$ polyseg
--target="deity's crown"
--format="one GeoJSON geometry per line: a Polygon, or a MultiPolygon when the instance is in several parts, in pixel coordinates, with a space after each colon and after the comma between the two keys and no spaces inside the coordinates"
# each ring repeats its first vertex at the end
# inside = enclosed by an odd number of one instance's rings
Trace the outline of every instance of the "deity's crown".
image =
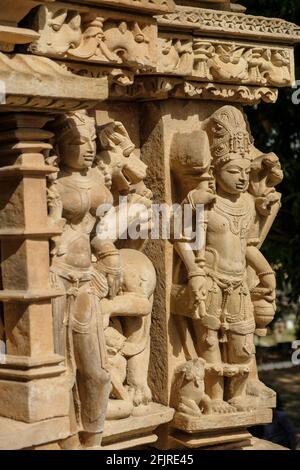
{"type": "Polygon", "coordinates": [[[214,113],[209,120],[208,129],[210,140],[210,148],[214,166],[220,166],[232,160],[240,158],[244,158],[251,161],[252,159],[251,153],[253,141],[246,118],[242,111],[233,106],[223,106],[214,113]]]}
{"type": "Polygon", "coordinates": [[[95,119],[89,116],[85,110],[82,110],[66,114],[55,123],[56,132],[58,141],[63,139],[64,140],[83,134],[88,135],[91,139],[95,139],[96,137],[95,119]]]}

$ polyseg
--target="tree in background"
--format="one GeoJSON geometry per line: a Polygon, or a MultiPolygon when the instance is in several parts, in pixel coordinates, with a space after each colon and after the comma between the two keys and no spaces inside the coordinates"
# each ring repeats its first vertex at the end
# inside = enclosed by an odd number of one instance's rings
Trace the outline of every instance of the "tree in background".
{"type": "MultiPolygon", "coordinates": [[[[282,195],[282,208],[264,245],[262,250],[276,271],[279,293],[278,314],[282,315],[285,311],[295,311],[295,305],[298,316],[298,323],[300,319],[299,297],[300,293],[300,104],[294,104],[292,100],[294,89],[282,89],[279,93],[279,97],[277,103],[273,105],[267,104],[261,104],[255,107],[245,107],[257,147],[266,152],[274,151],[279,157],[286,177],[278,188],[282,195]]],[[[300,25],[300,0],[241,0],[242,4],[247,7],[247,13],[256,15],[281,18],[300,25]]],[[[300,48],[299,45],[296,49],[296,79],[300,80],[300,48]]]]}

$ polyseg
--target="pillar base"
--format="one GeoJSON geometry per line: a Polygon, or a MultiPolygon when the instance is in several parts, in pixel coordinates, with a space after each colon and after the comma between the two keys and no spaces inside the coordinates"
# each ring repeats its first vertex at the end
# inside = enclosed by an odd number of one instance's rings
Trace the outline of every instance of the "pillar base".
{"type": "Polygon", "coordinates": [[[30,424],[10,419],[0,417],[0,450],[17,450],[30,448],[52,442],[55,442],[68,436],[70,426],[68,417],[59,417],[45,420],[35,423],[30,423],[30,424]]]}
{"type": "Polygon", "coordinates": [[[0,416],[27,423],[39,422],[51,418],[68,416],[69,412],[69,379],[65,376],[61,376],[24,382],[8,380],[0,380],[0,416]]]}

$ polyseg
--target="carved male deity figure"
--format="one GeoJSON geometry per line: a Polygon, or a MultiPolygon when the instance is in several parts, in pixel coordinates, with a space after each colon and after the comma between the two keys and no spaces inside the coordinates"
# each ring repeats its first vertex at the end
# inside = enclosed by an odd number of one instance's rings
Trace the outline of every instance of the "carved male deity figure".
{"type": "MultiPolygon", "coordinates": [[[[274,316],[275,308],[275,275],[270,265],[259,250],[261,244],[272,223],[279,204],[279,198],[273,187],[283,178],[276,155],[263,155],[255,148],[242,110],[232,106],[224,106],[217,110],[207,122],[205,130],[208,143],[204,157],[198,156],[198,164],[193,166],[196,173],[198,167],[198,187],[187,193],[184,201],[196,209],[197,204],[204,204],[204,245],[198,250],[192,250],[186,241],[175,241],[176,249],[185,266],[187,284],[176,290],[174,313],[182,316],[175,319],[179,324],[185,319],[194,348],[186,346],[188,360],[195,355],[206,360],[206,392],[212,400],[211,411],[222,413],[254,409],[253,395],[268,395],[268,389],[257,385],[258,380],[252,370],[255,359],[254,333],[264,334],[264,329],[274,316]],[[251,377],[256,384],[251,393],[246,389],[251,377]]],[[[206,145],[203,139],[202,148],[206,145]]]]}

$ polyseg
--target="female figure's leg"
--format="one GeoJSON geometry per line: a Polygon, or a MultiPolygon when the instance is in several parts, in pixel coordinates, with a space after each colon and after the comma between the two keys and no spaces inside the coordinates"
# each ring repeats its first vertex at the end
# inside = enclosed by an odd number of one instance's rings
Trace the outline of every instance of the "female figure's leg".
{"type": "Polygon", "coordinates": [[[111,389],[110,375],[106,369],[106,360],[103,330],[95,296],[90,293],[87,288],[87,291],[82,290],[78,295],[76,300],[74,316],[72,322],[74,355],[76,364],[77,372],[76,382],[80,401],[81,419],[83,428],[82,438],[82,442],[85,447],[96,447],[101,445],[101,441],[105,417],[109,396],[111,389]]]}

